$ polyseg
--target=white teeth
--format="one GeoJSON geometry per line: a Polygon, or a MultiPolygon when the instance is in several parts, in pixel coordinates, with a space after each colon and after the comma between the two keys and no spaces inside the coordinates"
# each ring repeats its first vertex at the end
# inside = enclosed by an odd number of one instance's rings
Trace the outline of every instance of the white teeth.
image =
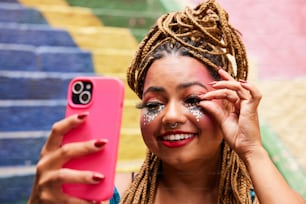
{"type": "Polygon", "coordinates": [[[171,141],[176,141],[181,140],[188,139],[194,136],[191,134],[177,134],[175,135],[170,135],[163,137],[164,140],[171,141]]]}

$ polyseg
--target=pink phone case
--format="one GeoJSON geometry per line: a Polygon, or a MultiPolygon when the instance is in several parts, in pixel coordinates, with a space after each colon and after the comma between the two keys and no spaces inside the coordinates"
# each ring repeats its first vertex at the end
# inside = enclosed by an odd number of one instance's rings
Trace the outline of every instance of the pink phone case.
{"type": "Polygon", "coordinates": [[[72,159],[62,167],[80,170],[86,170],[99,172],[106,177],[98,184],[63,184],[63,191],[71,195],[84,199],[94,201],[102,201],[109,200],[112,196],[114,192],[114,182],[118,151],[119,137],[120,133],[122,113],[124,94],[124,87],[123,82],[118,79],[109,77],[101,77],[95,76],[93,77],[77,77],[72,80],[69,85],[66,112],[66,116],[67,116],[88,111],[89,115],[84,123],[69,132],[63,139],[62,145],[74,142],[79,142],[88,140],[107,139],[108,141],[103,150],[100,152],[72,159]],[[88,101],[90,90],[92,88],[91,101],[87,104],[81,104],[88,101]],[[79,82],[83,82],[83,86],[79,82]],[[83,93],[79,90],[83,89],[83,93]]]}

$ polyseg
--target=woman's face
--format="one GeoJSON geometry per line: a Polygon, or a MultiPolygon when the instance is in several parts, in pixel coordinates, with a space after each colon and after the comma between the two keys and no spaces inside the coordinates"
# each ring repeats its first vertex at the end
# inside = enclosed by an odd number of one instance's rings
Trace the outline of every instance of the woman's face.
{"type": "MultiPolygon", "coordinates": [[[[222,140],[222,136],[218,127],[213,118],[197,105],[199,101],[198,96],[212,90],[211,86],[207,84],[214,80],[204,65],[192,57],[171,55],[155,61],[151,66],[148,71],[145,79],[140,124],[144,141],[149,149],[165,162],[171,165],[179,165],[214,157],[218,152],[222,140]],[[175,123],[179,124],[174,128],[170,126],[175,123]]],[[[221,105],[220,101],[216,102],[221,105]]]]}

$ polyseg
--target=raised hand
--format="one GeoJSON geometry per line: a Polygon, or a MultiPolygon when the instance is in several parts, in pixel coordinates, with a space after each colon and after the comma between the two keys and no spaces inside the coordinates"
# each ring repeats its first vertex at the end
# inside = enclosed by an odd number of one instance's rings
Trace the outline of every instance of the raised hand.
{"type": "Polygon", "coordinates": [[[61,146],[62,140],[65,134],[75,127],[83,123],[89,113],[82,113],[84,114],[74,115],[55,123],[52,128],[49,136],[41,152],[41,157],[37,165],[36,176],[31,195],[28,204],[47,203],[74,203],[80,204],[91,203],[91,202],[72,197],[63,193],[61,187],[62,183],[80,183],[95,184],[103,180],[104,176],[96,172],[84,171],[80,171],[62,168],[63,164],[72,158],[100,151],[107,142],[103,140],[98,140],[68,144],[61,146]]]}
{"type": "Polygon", "coordinates": [[[261,146],[260,132],[257,108],[261,99],[261,95],[258,89],[253,85],[244,81],[237,81],[230,76],[227,72],[221,69],[218,72],[223,80],[219,81],[214,81],[209,84],[215,89],[201,96],[203,100],[200,105],[214,117],[220,125],[220,127],[224,135],[224,138],[232,148],[235,151],[243,158],[248,156],[254,149],[261,146]],[[221,106],[214,102],[215,99],[223,100],[222,106],[221,106]]]}

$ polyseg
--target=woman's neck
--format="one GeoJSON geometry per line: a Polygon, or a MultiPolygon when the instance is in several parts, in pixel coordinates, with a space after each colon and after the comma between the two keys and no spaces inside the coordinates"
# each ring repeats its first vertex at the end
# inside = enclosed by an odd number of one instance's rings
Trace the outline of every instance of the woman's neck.
{"type": "Polygon", "coordinates": [[[162,164],[162,170],[158,180],[157,199],[161,199],[162,203],[167,200],[171,203],[169,199],[174,199],[176,203],[177,200],[184,201],[181,199],[188,199],[188,203],[199,203],[195,200],[202,201],[201,204],[205,200],[212,202],[217,201],[219,179],[220,173],[221,158],[221,154],[218,152],[215,156],[207,160],[196,161],[189,164],[185,164],[179,167],[173,167],[166,164],[162,164]],[[191,202],[189,202],[190,198],[195,199],[191,202]],[[171,194],[171,198],[166,197],[171,194]]]}

